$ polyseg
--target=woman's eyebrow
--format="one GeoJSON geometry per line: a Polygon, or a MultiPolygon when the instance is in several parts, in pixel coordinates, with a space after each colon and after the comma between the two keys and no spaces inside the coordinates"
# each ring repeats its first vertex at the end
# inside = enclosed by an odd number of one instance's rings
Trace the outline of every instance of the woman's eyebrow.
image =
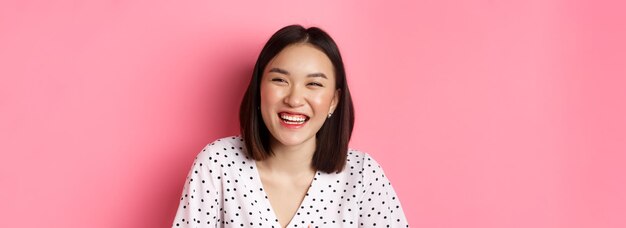
{"type": "Polygon", "coordinates": [[[270,72],[274,72],[282,74],[289,75],[289,72],[283,69],[279,68],[273,68],[268,71],[270,72]]]}
{"type": "MultiPolygon", "coordinates": [[[[271,68],[268,72],[273,72],[282,74],[286,75],[290,75],[290,73],[286,70],[279,68],[273,67],[275,68],[271,68]]],[[[310,73],[312,74],[308,74],[307,77],[320,77],[326,79],[328,79],[326,75],[323,73],[310,73]]]]}
{"type": "Polygon", "coordinates": [[[308,74],[307,77],[320,77],[326,79],[328,79],[324,73],[311,73],[313,74],[308,74]]]}

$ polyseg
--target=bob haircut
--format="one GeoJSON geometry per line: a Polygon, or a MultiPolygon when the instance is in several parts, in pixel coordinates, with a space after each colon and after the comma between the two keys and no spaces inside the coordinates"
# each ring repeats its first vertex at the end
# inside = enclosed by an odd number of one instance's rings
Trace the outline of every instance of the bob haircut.
{"type": "Polygon", "coordinates": [[[338,47],[332,38],[324,31],[316,27],[305,28],[299,25],[291,25],[278,30],[267,42],[259,55],[254,68],[250,82],[241,103],[239,117],[241,134],[246,148],[246,154],[256,160],[263,160],[273,155],[270,146],[271,135],[262,118],[260,110],[260,82],[267,64],[286,47],[290,45],[304,43],[312,45],[322,51],[330,60],[334,68],[336,87],[339,91],[339,101],[332,116],[326,120],[316,135],[316,146],[312,162],[313,168],[327,173],[343,171],[347,157],[348,145],[354,125],[354,110],[346,79],[344,65],[338,47]]]}

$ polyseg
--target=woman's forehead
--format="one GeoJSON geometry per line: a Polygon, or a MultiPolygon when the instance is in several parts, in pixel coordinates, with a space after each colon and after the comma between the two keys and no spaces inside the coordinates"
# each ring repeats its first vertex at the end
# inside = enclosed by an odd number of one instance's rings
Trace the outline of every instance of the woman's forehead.
{"type": "Polygon", "coordinates": [[[306,75],[318,73],[322,73],[328,76],[334,76],[334,68],[332,62],[326,55],[326,54],[317,48],[310,44],[294,44],[286,47],[271,60],[266,67],[265,72],[269,72],[272,68],[277,68],[289,75],[306,75]]]}

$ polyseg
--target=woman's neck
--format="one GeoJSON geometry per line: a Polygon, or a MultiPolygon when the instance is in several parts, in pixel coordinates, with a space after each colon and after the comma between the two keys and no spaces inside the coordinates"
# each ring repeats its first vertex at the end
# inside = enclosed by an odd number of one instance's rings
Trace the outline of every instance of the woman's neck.
{"type": "Polygon", "coordinates": [[[278,174],[290,174],[294,175],[303,174],[314,172],[314,169],[312,165],[312,160],[316,145],[315,143],[315,139],[311,139],[299,145],[291,146],[287,146],[275,141],[272,142],[272,151],[274,155],[260,162],[260,165],[267,171],[278,174]]]}

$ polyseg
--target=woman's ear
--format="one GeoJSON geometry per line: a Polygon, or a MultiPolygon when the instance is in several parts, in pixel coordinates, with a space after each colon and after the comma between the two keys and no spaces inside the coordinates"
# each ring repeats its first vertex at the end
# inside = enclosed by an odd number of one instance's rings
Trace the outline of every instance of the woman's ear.
{"type": "Polygon", "coordinates": [[[340,100],[341,90],[342,89],[337,89],[334,94],[333,99],[331,101],[330,113],[333,113],[335,111],[338,104],[340,100]]]}

